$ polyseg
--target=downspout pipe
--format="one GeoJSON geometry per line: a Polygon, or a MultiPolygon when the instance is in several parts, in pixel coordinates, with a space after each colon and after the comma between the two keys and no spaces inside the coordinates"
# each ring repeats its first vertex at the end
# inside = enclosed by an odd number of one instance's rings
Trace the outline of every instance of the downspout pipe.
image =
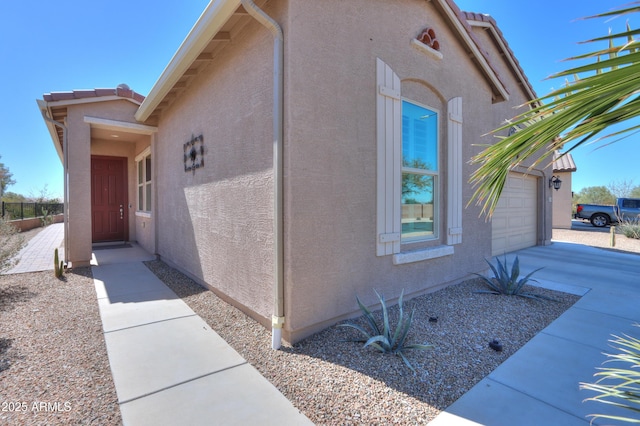
{"type": "Polygon", "coordinates": [[[48,117],[44,109],[40,109],[44,120],[56,126],[60,127],[63,131],[63,173],[64,177],[63,186],[64,192],[63,199],[64,221],[64,261],[66,265],[68,262],[68,254],[69,250],[68,239],[69,232],[68,209],[68,144],[67,127],[63,124],[48,117]]]}
{"type": "Polygon", "coordinates": [[[273,129],[273,163],[274,185],[274,284],[273,288],[274,308],[272,319],[272,347],[275,351],[281,347],[282,329],[285,320],[284,309],[284,280],[283,271],[284,267],[283,228],[283,124],[284,80],[283,69],[284,65],[283,32],[277,22],[256,6],[253,0],[241,0],[242,5],[248,13],[271,32],[274,38],[274,51],[273,78],[274,82],[273,129]]]}

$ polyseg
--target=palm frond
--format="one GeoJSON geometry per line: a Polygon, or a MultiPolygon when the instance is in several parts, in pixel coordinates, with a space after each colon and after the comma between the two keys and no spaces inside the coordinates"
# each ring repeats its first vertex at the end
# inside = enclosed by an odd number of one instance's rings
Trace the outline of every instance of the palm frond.
{"type": "MultiPolygon", "coordinates": [[[[640,30],[631,30],[628,26],[626,31],[590,40],[586,42],[609,41],[609,47],[567,59],[572,60],[592,59],[592,62],[554,74],[549,78],[558,78],[589,74],[526,104],[527,110],[491,133],[495,135],[513,127],[519,130],[489,146],[471,159],[471,163],[480,166],[471,174],[470,181],[475,189],[469,204],[475,203],[481,207],[481,215],[491,216],[496,208],[510,170],[517,166],[525,166],[531,169],[546,161],[550,163],[553,152],[563,146],[570,146],[565,152],[569,152],[591,141],[597,137],[601,139],[620,136],[637,130],[640,125],[633,121],[640,116],[640,43],[633,38],[640,30]],[[610,134],[600,135],[615,124],[622,124],[623,128],[612,130],[610,134]],[[623,46],[615,46],[614,41],[621,38],[627,38],[623,46]]],[[[640,12],[639,1],[632,6],[594,16],[603,17],[640,12]]]]}
{"type": "MultiPolygon", "coordinates": [[[[640,339],[626,335],[622,337],[613,335],[614,340],[609,340],[620,353],[614,354],[606,354],[608,359],[604,363],[619,362],[626,364],[628,368],[599,368],[598,372],[593,375],[599,379],[594,383],[580,383],[580,389],[596,392],[595,396],[585,399],[585,401],[594,401],[617,407],[623,408],[633,413],[640,413],[640,370],[640,339]]],[[[640,423],[640,416],[630,417],[617,415],[589,414],[594,419],[603,418],[635,423],[640,423]]]]}

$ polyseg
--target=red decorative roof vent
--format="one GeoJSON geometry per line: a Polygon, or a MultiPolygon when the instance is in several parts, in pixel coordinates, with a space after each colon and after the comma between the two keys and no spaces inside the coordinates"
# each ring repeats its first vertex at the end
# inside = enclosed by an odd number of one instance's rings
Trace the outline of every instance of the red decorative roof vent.
{"type": "Polygon", "coordinates": [[[417,40],[429,47],[439,52],[440,48],[439,42],[436,39],[435,31],[431,28],[425,28],[417,38],[417,40]]]}

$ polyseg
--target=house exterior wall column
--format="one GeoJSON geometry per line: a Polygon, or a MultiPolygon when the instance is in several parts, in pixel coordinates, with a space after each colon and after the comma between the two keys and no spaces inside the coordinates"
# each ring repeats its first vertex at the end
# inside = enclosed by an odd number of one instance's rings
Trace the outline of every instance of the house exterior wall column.
{"type": "Polygon", "coordinates": [[[84,122],[84,116],[70,108],[67,125],[70,130],[68,134],[68,147],[69,153],[68,157],[69,189],[69,206],[68,210],[69,230],[68,247],[64,248],[68,253],[68,258],[73,267],[89,266],[92,255],[91,210],[91,136],[90,125],[84,122]]]}
{"type": "Polygon", "coordinates": [[[554,173],[554,175],[559,177],[562,182],[560,189],[556,191],[552,189],[553,193],[553,228],[567,229],[571,229],[572,211],[572,173],[554,173]]]}

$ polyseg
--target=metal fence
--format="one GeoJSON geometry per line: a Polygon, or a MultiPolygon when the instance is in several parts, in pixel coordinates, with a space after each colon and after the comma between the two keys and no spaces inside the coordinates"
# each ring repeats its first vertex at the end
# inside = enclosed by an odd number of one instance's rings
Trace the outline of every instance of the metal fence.
{"type": "Polygon", "coordinates": [[[60,203],[45,203],[23,202],[2,202],[2,217],[6,219],[12,220],[41,217],[47,215],[55,215],[63,213],[64,204],[60,203]]]}

